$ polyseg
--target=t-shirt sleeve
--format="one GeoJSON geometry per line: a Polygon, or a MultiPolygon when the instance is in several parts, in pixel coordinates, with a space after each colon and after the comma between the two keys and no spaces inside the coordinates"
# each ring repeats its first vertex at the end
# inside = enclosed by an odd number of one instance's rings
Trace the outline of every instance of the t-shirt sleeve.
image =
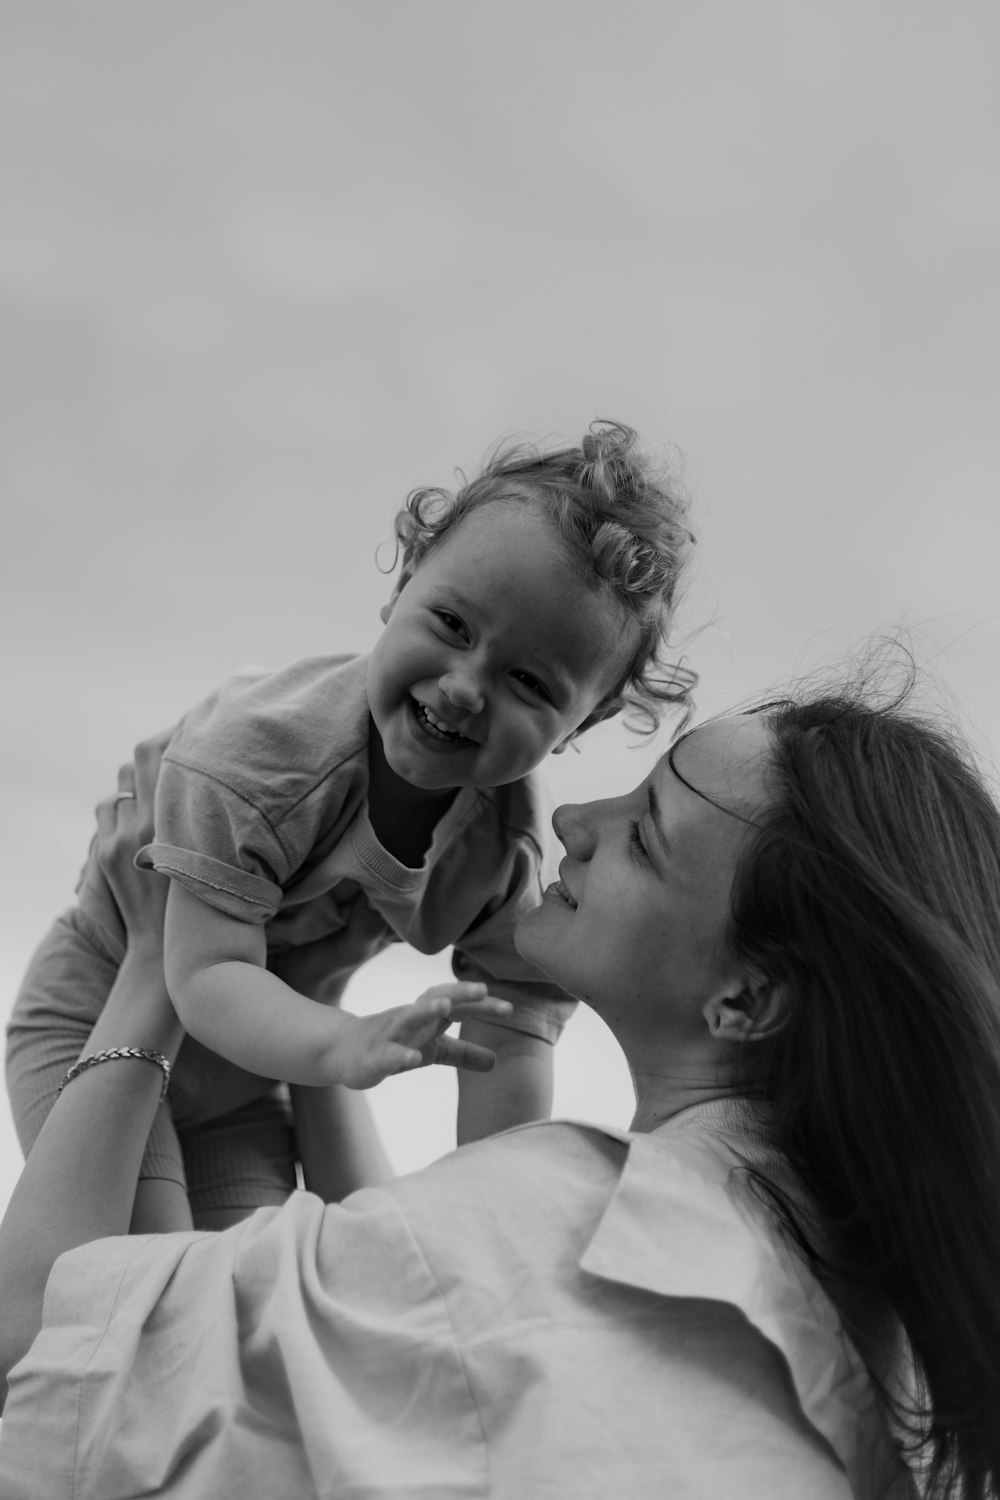
{"type": "Polygon", "coordinates": [[[136,862],[174,878],[214,908],[256,925],[268,921],[278,910],[285,889],[324,836],[335,835],[338,814],[349,799],[350,775],[338,777],[338,761],[350,764],[352,745],[334,716],[344,687],[335,674],[336,662],[305,661],[275,674],[246,669],[188,714],[164,753],[157,785],[154,841],[139,851],[136,862]]]}
{"type": "Polygon", "coordinates": [[[463,981],[485,983],[491,995],[511,1002],[513,1008],[510,1014],[502,1018],[491,1018],[490,1024],[537,1038],[555,1045],[578,1003],[575,998],[546,980],[533,966],[522,964],[526,977],[498,976],[496,970],[510,970],[513,965],[503,944],[493,952],[490,945],[479,946],[472,944],[470,950],[457,945],[452,954],[452,968],[456,978],[463,981]]]}
{"type": "Polygon", "coordinates": [[[263,1210],[230,1231],[98,1241],[61,1257],[49,1279],[42,1332],[13,1373],[0,1446],[0,1491],[7,1500],[40,1500],[71,1493],[78,1500],[105,1500],[164,1493],[181,1500],[215,1494],[277,1496],[314,1493],[315,1474],[323,1474],[324,1493],[353,1494],[362,1475],[366,1493],[392,1493],[401,1472],[419,1476],[429,1493],[450,1493],[456,1450],[476,1448],[477,1418],[436,1285],[396,1205],[385,1193],[370,1189],[328,1209],[310,1194],[298,1193],[280,1210],[263,1210]]]}
{"type": "Polygon", "coordinates": [[[136,862],[175,879],[213,907],[245,921],[262,924],[275,915],[281,902],[283,885],[295,866],[266,812],[246,787],[232,785],[213,772],[184,761],[184,746],[164,757],[157,788],[154,842],[140,851],[136,862]]]}

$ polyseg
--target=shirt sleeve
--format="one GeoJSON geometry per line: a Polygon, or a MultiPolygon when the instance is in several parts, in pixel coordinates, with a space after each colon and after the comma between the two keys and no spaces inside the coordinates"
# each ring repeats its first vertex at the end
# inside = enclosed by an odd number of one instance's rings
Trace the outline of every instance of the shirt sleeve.
{"type": "Polygon", "coordinates": [[[343,681],[342,659],[304,661],[274,674],[251,670],[240,673],[188,714],[163,755],[157,787],[154,842],[140,850],[136,862],[172,877],[216,909],[250,923],[261,924],[275,916],[287,887],[323,840],[334,841],[364,796],[360,777],[351,773],[353,745],[350,711],[346,728],[338,716],[341,698],[351,697],[352,681],[343,681]]]}
{"type": "Polygon", "coordinates": [[[0,1449],[0,1490],[8,1500],[45,1500],[67,1493],[79,1500],[111,1500],[163,1492],[176,1500],[203,1500],[204,1495],[312,1495],[321,1473],[324,1494],[393,1493],[401,1474],[412,1475],[417,1493],[457,1493],[456,1479],[481,1458],[477,1418],[436,1285],[390,1197],[372,1189],[352,1196],[349,1206],[328,1207],[300,1192],[280,1210],[263,1210],[230,1231],[99,1241],[61,1257],[49,1280],[42,1333],[12,1375],[0,1449]]]}
{"type": "Polygon", "coordinates": [[[523,963],[523,969],[530,972],[524,977],[497,977],[496,971],[512,968],[504,943],[499,943],[491,952],[491,945],[471,943],[467,948],[464,943],[452,950],[452,970],[458,980],[485,983],[491,995],[511,1002],[513,1009],[509,1015],[490,1019],[491,1025],[535,1037],[552,1045],[558,1041],[563,1029],[579,1002],[546,979],[529,965],[523,963]]]}

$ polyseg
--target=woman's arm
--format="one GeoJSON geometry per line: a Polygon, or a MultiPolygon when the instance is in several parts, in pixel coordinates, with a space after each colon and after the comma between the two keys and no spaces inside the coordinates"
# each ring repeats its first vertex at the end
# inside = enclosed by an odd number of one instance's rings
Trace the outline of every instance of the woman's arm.
{"type": "MultiPolygon", "coordinates": [[[[163,1075],[159,1066],[142,1059],[111,1060],[80,1073],[61,1092],[34,1145],[0,1227],[0,1368],[5,1396],[7,1373],[26,1353],[40,1326],[43,1294],[52,1265],[64,1251],[102,1236],[127,1233],[145,1144],[161,1097],[163,1075]]],[[[135,766],[123,768],[118,782],[126,797],[109,799],[99,806],[97,842],[100,860],[124,914],[128,935],[128,952],[83,1055],[116,1047],[141,1047],[162,1054],[173,1063],[184,1034],[164,988],[161,939],[166,880],[156,874],[135,872],[130,863],[137,849],[151,837],[155,764],[145,745],[138,747],[135,766]]]]}

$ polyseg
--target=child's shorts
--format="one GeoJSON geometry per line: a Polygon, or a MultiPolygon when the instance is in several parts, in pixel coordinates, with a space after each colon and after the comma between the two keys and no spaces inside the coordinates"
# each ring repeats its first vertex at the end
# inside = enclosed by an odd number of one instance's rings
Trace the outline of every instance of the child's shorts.
{"type": "MultiPolygon", "coordinates": [[[[147,1144],[139,1176],[174,1181],[186,1189],[196,1224],[203,1210],[244,1209],[283,1203],[296,1186],[295,1141],[287,1087],[241,1070],[186,1036],[172,1073],[167,1099],[159,1108],[147,1144]]],[[[6,1083],[21,1147],[27,1156],[69,1067],[79,1058],[116,977],[123,956],[112,936],[77,906],[59,918],[32,957],[7,1027],[6,1083]]]]}

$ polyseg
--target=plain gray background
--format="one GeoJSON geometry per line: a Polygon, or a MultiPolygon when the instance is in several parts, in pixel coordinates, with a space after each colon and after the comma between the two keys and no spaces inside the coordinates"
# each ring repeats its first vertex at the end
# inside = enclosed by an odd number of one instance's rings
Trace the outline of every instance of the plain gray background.
{"type": "MultiPolygon", "coordinates": [[[[169,722],[237,665],[370,647],[389,586],[374,557],[407,490],[473,467],[501,433],[576,440],[594,416],[621,417],[673,456],[693,497],[700,546],[684,617],[706,714],[840,652],[879,627],[905,624],[987,755],[1000,738],[996,677],[998,241],[998,9],[984,0],[807,3],[409,0],[17,4],[0,6],[0,335],[3,495],[3,992],[11,999],[31,947],[71,895],[99,799],[136,738],[169,722]]],[[[440,1071],[388,1082],[372,1096],[393,1160],[408,1169],[451,1145],[454,1080],[440,1071]]],[[[559,1110],[627,1124],[629,1085],[601,1023],[580,1012],[556,1054],[559,1110]]],[[[652,758],[612,725],[549,766],[560,801],[618,790],[644,776],[652,758]]],[[[357,1008],[395,1003],[447,973],[447,963],[393,952],[354,986],[357,1008]]],[[[0,1202],[20,1159],[6,1116],[0,1121],[0,1202]]]]}

